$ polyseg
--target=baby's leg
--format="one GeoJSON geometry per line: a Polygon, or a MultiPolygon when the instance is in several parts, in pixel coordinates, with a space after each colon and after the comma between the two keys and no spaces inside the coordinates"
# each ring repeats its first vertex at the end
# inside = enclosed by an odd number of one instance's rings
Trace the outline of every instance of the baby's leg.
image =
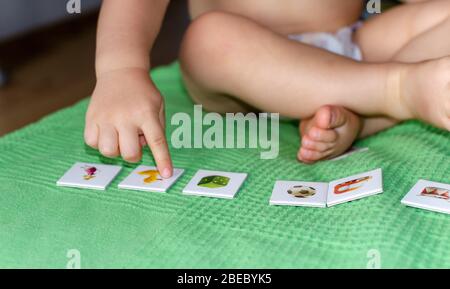
{"type": "MultiPolygon", "coordinates": [[[[450,1],[431,1],[409,5],[401,5],[366,22],[356,35],[356,40],[362,49],[365,61],[377,62],[394,61],[408,62],[412,63],[446,56],[450,55],[450,40],[447,35],[450,30],[450,1]]],[[[337,155],[348,148],[356,137],[355,128],[358,124],[362,127],[359,137],[365,137],[386,129],[398,123],[396,119],[381,117],[364,117],[360,120],[351,112],[342,108],[333,108],[334,114],[341,114],[338,118],[343,121],[324,128],[324,121],[331,112],[330,107],[322,107],[313,118],[303,121],[301,129],[302,137],[302,146],[297,157],[306,162],[310,162],[337,155]],[[333,142],[328,142],[331,134],[333,142]]]]}
{"type": "Polygon", "coordinates": [[[370,62],[384,62],[394,60],[404,62],[416,62],[443,57],[450,55],[450,39],[448,35],[450,27],[450,0],[436,0],[409,4],[401,5],[369,20],[357,31],[355,39],[363,51],[364,59],[370,62]]]}
{"type": "Polygon", "coordinates": [[[418,64],[388,63],[373,64],[361,63],[312,47],[289,40],[246,18],[231,14],[219,12],[206,13],[194,21],[186,33],[181,52],[182,69],[187,77],[188,87],[194,98],[205,104],[206,109],[220,110],[224,103],[223,97],[229,96],[260,110],[278,112],[286,116],[303,119],[312,117],[320,107],[327,104],[343,106],[359,114],[366,116],[375,116],[384,115],[399,119],[420,118],[441,127],[450,128],[450,120],[446,114],[450,109],[442,104],[449,101],[448,82],[450,78],[450,59],[444,59],[439,61],[418,64]],[[432,85],[436,93],[430,96],[428,89],[432,85]],[[425,101],[428,107],[423,110],[425,101]]]}
{"type": "MultiPolygon", "coordinates": [[[[357,33],[355,38],[362,49],[365,60],[375,62],[395,61],[411,63],[444,57],[450,55],[450,39],[448,36],[450,29],[450,0],[436,0],[399,6],[376,17],[371,18],[357,33]]],[[[372,118],[365,118],[361,136],[363,137],[372,134],[389,127],[396,123],[395,119],[372,118]]]]}
{"type": "Polygon", "coordinates": [[[285,116],[302,119],[311,117],[322,105],[329,104],[342,105],[362,114],[373,115],[384,113],[394,113],[396,107],[401,108],[401,104],[393,100],[389,106],[385,100],[388,94],[395,94],[397,75],[403,66],[402,64],[369,64],[361,63],[306,45],[290,40],[246,18],[222,12],[210,12],[193,21],[185,35],[180,54],[181,64],[189,90],[193,98],[204,103],[205,109],[218,110],[226,103],[222,97],[231,96],[241,102],[264,111],[278,112],[285,116]]]}

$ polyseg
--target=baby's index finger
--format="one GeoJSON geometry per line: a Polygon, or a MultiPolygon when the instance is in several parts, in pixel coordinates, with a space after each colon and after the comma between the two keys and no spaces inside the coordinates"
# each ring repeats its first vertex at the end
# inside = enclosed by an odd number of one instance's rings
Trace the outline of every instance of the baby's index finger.
{"type": "Polygon", "coordinates": [[[173,169],[172,168],[168,169],[170,168],[164,168],[162,172],[158,169],[160,172],[160,174],[163,178],[167,178],[165,179],[172,177],[173,173],[173,169]]]}
{"type": "Polygon", "coordinates": [[[172,176],[173,172],[173,168],[171,159],[164,131],[161,126],[158,120],[154,121],[149,121],[147,124],[143,125],[142,130],[144,134],[146,141],[149,146],[155,160],[158,170],[163,178],[168,178],[172,176]]]}

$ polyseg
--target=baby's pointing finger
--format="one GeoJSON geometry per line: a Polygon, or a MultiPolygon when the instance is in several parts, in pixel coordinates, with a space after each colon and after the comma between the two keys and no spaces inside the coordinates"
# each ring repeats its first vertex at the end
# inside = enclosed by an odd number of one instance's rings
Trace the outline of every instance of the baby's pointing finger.
{"type": "Polygon", "coordinates": [[[142,126],[142,130],[145,136],[146,141],[150,148],[154,157],[157,166],[160,173],[162,177],[167,178],[171,177],[173,172],[172,164],[164,131],[158,119],[151,120],[142,126]]]}

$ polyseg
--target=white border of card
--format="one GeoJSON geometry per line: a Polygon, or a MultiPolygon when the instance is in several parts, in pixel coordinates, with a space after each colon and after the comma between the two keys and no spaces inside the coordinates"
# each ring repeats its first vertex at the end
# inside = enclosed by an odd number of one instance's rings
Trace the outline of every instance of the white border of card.
{"type": "Polygon", "coordinates": [[[156,167],[152,166],[148,166],[140,165],[127,176],[118,186],[120,189],[137,190],[141,191],[158,192],[166,192],[178,179],[184,172],[184,169],[178,169],[174,168],[172,177],[165,179],[160,176],[156,167]],[[138,174],[141,172],[145,172],[147,171],[153,172],[153,174],[138,174]],[[147,179],[147,182],[143,181],[147,179]]]}
{"type": "Polygon", "coordinates": [[[71,187],[92,189],[101,190],[105,190],[106,188],[113,180],[121,170],[122,166],[87,163],[77,162],[57,181],[57,186],[71,187]]]}
{"type": "Polygon", "coordinates": [[[203,170],[198,170],[190,181],[183,190],[183,194],[188,195],[193,195],[210,197],[232,199],[236,194],[243,183],[247,177],[248,173],[238,173],[217,171],[203,170]],[[205,183],[204,182],[205,186],[199,186],[200,181],[208,177],[217,177],[217,180],[212,179],[211,181],[205,183]],[[220,183],[224,180],[220,178],[223,177],[228,178],[226,185],[222,186],[220,183]],[[212,187],[207,187],[209,183],[212,187]]]}
{"type": "Polygon", "coordinates": [[[435,191],[426,196],[422,195],[423,190],[428,187],[437,188],[448,191],[446,197],[448,198],[448,192],[450,192],[450,185],[442,183],[434,182],[423,180],[419,180],[413,187],[405,196],[401,201],[402,204],[412,207],[441,213],[450,214],[450,199],[447,199],[442,195],[435,191]]]}
{"type": "Polygon", "coordinates": [[[382,193],[383,192],[382,173],[381,169],[374,170],[333,181],[329,183],[294,181],[277,181],[274,186],[271,198],[269,203],[272,205],[289,205],[293,206],[324,207],[328,207],[347,202],[382,193]],[[334,193],[336,189],[340,194],[334,193]]]}

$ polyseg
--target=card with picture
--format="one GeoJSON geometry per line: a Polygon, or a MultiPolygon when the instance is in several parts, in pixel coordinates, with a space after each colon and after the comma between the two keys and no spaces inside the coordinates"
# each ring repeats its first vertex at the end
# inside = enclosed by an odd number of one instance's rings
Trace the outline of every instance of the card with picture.
{"type": "Polygon", "coordinates": [[[285,205],[298,206],[319,207],[323,208],[326,207],[328,184],[320,182],[312,182],[290,181],[277,181],[275,183],[270,201],[270,205],[285,205]]]}
{"type": "Polygon", "coordinates": [[[247,173],[239,173],[227,172],[204,170],[199,170],[194,176],[184,189],[183,193],[187,195],[193,195],[211,197],[231,199],[235,196],[241,186],[247,177],[247,173]]]}
{"type": "Polygon", "coordinates": [[[106,188],[117,175],[121,170],[121,166],[98,164],[76,162],[57,182],[57,186],[75,187],[101,190],[105,190],[106,188]]]}
{"type": "Polygon", "coordinates": [[[402,204],[412,207],[433,211],[448,214],[450,214],[450,185],[442,183],[434,182],[423,180],[419,180],[416,184],[401,201],[402,204]]]}
{"type": "Polygon", "coordinates": [[[327,206],[330,207],[339,204],[363,198],[369,196],[379,194],[383,192],[382,172],[380,168],[372,171],[367,172],[336,180],[329,183],[327,199],[327,206]]]}
{"type": "Polygon", "coordinates": [[[121,189],[137,190],[153,192],[166,192],[178,179],[183,174],[184,170],[175,168],[173,170],[173,175],[169,178],[164,179],[164,178],[160,176],[159,172],[156,167],[152,166],[148,166],[140,165],[127,176],[118,186],[121,189]]]}

